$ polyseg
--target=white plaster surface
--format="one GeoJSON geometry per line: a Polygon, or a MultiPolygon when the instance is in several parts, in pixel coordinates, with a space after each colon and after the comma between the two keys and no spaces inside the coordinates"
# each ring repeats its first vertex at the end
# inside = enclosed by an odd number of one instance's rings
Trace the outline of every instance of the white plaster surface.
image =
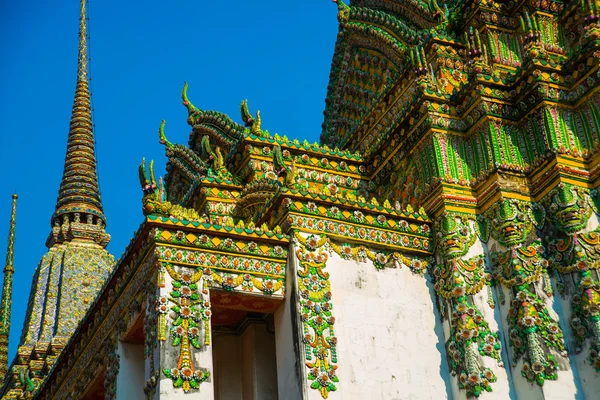
{"type": "MultiPolygon", "coordinates": [[[[494,372],[497,378],[496,382],[491,383],[492,391],[484,393],[481,397],[485,399],[496,399],[500,400],[511,399],[517,399],[516,395],[510,381],[509,374],[505,367],[508,361],[503,349],[502,360],[505,366],[500,366],[497,361],[490,357],[481,356],[481,360],[482,366],[489,368],[494,372]]],[[[482,313],[492,332],[500,332],[500,337],[501,345],[504,347],[506,343],[501,332],[502,327],[500,322],[500,315],[497,308],[492,309],[488,303],[489,300],[486,286],[479,293],[473,296],[473,300],[478,310],[482,313]]],[[[466,399],[465,392],[460,390],[460,394],[456,395],[454,399],[462,398],[466,399]]],[[[478,239],[476,243],[480,243],[478,239]]]]}
{"type": "MultiPolygon", "coordinates": [[[[585,345],[579,354],[575,354],[575,347],[570,328],[571,312],[571,299],[572,291],[564,296],[557,295],[557,299],[559,300],[564,320],[564,322],[561,326],[565,332],[565,335],[568,341],[568,349],[570,353],[579,379],[581,383],[581,391],[586,399],[600,399],[600,373],[596,372],[594,368],[588,363],[587,359],[589,352],[589,340],[585,345]]],[[[600,218],[596,213],[592,213],[585,230],[590,231],[597,229],[600,224],[600,218]]],[[[562,278],[566,281],[569,279],[566,276],[562,278]]]]}
{"type": "MultiPolygon", "coordinates": [[[[484,287],[481,291],[473,296],[473,301],[477,308],[482,314],[489,327],[491,332],[499,332],[500,340],[503,349],[501,355],[501,359],[504,365],[499,365],[497,361],[490,357],[483,356],[480,358],[482,366],[491,369],[497,377],[497,381],[491,384],[492,392],[483,393],[481,397],[492,400],[516,399],[517,398],[509,371],[505,368],[509,361],[505,349],[507,336],[503,334],[503,321],[497,306],[493,309],[489,306],[490,301],[487,287],[484,287]]],[[[463,258],[468,259],[478,255],[486,254],[487,245],[478,238],[463,258]]],[[[459,386],[455,378],[453,381],[454,399],[466,399],[465,391],[461,390],[457,392],[459,386]]],[[[476,232],[474,221],[469,221],[473,234],[476,232]]],[[[486,265],[489,261],[490,260],[486,260],[486,265]]]]}
{"type": "Polygon", "coordinates": [[[275,400],[278,398],[277,386],[277,372],[276,367],[274,335],[268,332],[266,328],[266,324],[250,324],[241,336],[243,400],[275,400]]]}
{"type": "Polygon", "coordinates": [[[241,360],[242,348],[239,336],[229,335],[223,336],[213,336],[214,372],[215,400],[242,400],[242,364],[241,360]]]}
{"type": "Polygon", "coordinates": [[[277,389],[277,374],[275,352],[275,340],[274,333],[268,332],[266,324],[256,324],[248,328],[253,330],[252,354],[254,378],[253,383],[256,400],[277,400],[278,396],[277,389]]]}
{"type": "MultiPolygon", "coordinates": [[[[377,270],[369,260],[365,263],[341,259],[336,253],[332,253],[325,268],[330,275],[333,309],[333,314],[336,318],[335,331],[338,341],[338,390],[329,394],[331,400],[342,399],[429,399],[442,400],[450,397],[448,386],[449,377],[440,321],[434,306],[433,299],[425,277],[413,274],[407,267],[377,270]]],[[[320,399],[318,391],[309,389],[309,399],[320,399]]]]}
{"type": "Polygon", "coordinates": [[[558,309],[561,315],[560,325],[565,335],[565,344],[571,359],[570,367],[575,371],[576,376],[579,380],[578,390],[568,397],[563,397],[569,399],[573,398],[580,399],[600,399],[600,375],[587,360],[589,353],[589,340],[585,345],[580,353],[575,353],[575,342],[570,324],[571,318],[573,284],[569,276],[563,276],[563,281],[565,284],[565,295],[561,295],[556,291],[554,306],[558,309]]]}
{"type": "Polygon", "coordinates": [[[286,276],[286,295],[285,302],[279,307],[274,316],[276,357],[277,371],[278,392],[280,400],[299,400],[307,398],[306,391],[306,378],[304,372],[303,354],[300,349],[298,341],[301,336],[302,328],[298,321],[296,308],[297,294],[294,292],[297,290],[296,281],[296,274],[297,262],[293,245],[290,246],[286,276]]]}
{"type": "Polygon", "coordinates": [[[117,376],[116,395],[117,399],[130,399],[132,400],[145,399],[146,397],[143,390],[145,382],[144,373],[144,349],[143,344],[135,344],[119,342],[117,351],[120,358],[119,372],[117,376]]]}

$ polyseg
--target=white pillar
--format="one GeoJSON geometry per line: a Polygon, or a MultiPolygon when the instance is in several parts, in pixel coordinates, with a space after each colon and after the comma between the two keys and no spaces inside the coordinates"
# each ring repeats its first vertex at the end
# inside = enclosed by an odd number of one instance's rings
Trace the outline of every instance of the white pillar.
{"type": "Polygon", "coordinates": [[[294,253],[295,247],[291,244],[289,254],[286,275],[286,296],[284,304],[279,307],[274,316],[275,328],[275,336],[278,390],[280,399],[299,400],[304,399],[303,390],[306,386],[306,378],[304,370],[303,355],[301,348],[301,340],[302,330],[297,309],[298,295],[296,281],[297,260],[294,253]]]}
{"type": "Polygon", "coordinates": [[[213,337],[213,346],[214,358],[213,362],[214,374],[213,373],[215,392],[215,400],[244,400],[242,394],[243,390],[242,371],[242,350],[240,336],[231,334],[227,335],[220,335],[213,337]]]}
{"type": "Polygon", "coordinates": [[[242,361],[243,369],[242,376],[244,400],[275,400],[278,398],[277,387],[277,376],[275,352],[274,340],[273,335],[268,332],[265,324],[250,324],[242,335],[242,361]]]}
{"type": "Polygon", "coordinates": [[[117,353],[120,358],[119,372],[117,376],[116,391],[116,395],[117,399],[129,399],[133,400],[140,399],[145,399],[145,395],[143,390],[145,382],[144,373],[144,361],[143,344],[136,344],[119,342],[118,346],[117,353]]]}

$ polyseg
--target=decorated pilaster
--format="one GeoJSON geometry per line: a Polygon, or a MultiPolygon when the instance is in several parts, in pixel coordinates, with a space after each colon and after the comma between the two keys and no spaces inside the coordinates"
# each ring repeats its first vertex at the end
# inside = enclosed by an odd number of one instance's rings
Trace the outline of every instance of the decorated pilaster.
{"type": "Polygon", "coordinates": [[[179,398],[182,393],[187,393],[193,390],[197,398],[210,399],[214,398],[212,383],[209,379],[212,369],[211,334],[210,320],[211,314],[209,296],[208,282],[202,270],[195,271],[183,266],[165,263],[160,266],[161,284],[159,302],[158,340],[161,341],[160,364],[162,375],[160,381],[160,388],[161,398],[179,398]]]}
{"type": "Polygon", "coordinates": [[[119,343],[118,338],[122,331],[117,327],[105,340],[103,344],[104,359],[102,361],[106,369],[103,385],[104,387],[104,398],[107,400],[117,400],[117,388],[118,376],[120,368],[120,355],[118,351],[119,343]]]}
{"type": "Polygon", "coordinates": [[[7,248],[6,260],[5,264],[2,294],[0,305],[0,386],[2,386],[8,372],[8,348],[10,332],[10,324],[12,304],[12,293],[14,266],[14,246],[15,238],[17,194],[12,194],[12,208],[9,229],[7,248]]]}
{"type": "MultiPolygon", "coordinates": [[[[193,393],[196,398],[209,399],[214,398],[214,389],[210,378],[212,369],[211,334],[211,313],[208,281],[211,277],[209,269],[206,276],[203,268],[194,268],[187,265],[189,261],[197,261],[193,255],[185,259],[177,257],[182,263],[172,262],[173,250],[169,249],[161,253],[162,257],[154,277],[148,284],[145,290],[148,306],[145,321],[145,356],[146,382],[144,391],[148,399],[177,399],[193,393]]],[[[177,215],[192,220],[199,219],[198,214],[180,207],[174,209],[170,202],[166,201],[167,194],[161,179],[157,185],[151,161],[148,172],[143,159],[140,168],[140,183],[144,192],[143,203],[144,215],[175,214],[176,210],[182,210],[177,215]]],[[[168,149],[173,147],[164,136],[164,121],[160,130],[161,142],[166,143],[168,149]]],[[[186,237],[180,230],[176,240],[180,242],[186,237]]],[[[169,238],[171,234],[166,232],[164,237],[169,238]]]]}
{"type": "Polygon", "coordinates": [[[309,399],[328,398],[330,393],[337,391],[339,379],[336,373],[338,360],[336,347],[337,343],[334,328],[335,321],[329,277],[326,267],[328,255],[324,248],[328,241],[325,235],[312,235],[304,236],[296,231],[295,236],[297,247],[296,255],[298,259],[297,279],[298,291],[300,296],[298,305],[300,318],[302,325],[302,337],[304,365],[303,369],[307,379],[310,390],[307,394],[309,399]],[[321,396],[314,396],[317,392],[321,396]]]}
{"type": "Polygon", "coordinates": [[[541,201],[545,208],[547,225],[544,232],[549,252],[549,259],[556,274],[556,284],[559,293],[568,335],[574,347],[576,364],[582,377],[596,376],[600,369],[600,280],[598,274],[600,263],[600,234],[598,223],[597,192],[568,183],[558,183],[541,201]]]}
{"type": "Polygon", "coordinates": [[[444,212],[438,219],[435,226],[437,257],[437,265],[433,266],[433,275],[435,279],[435,288],[446,334],[446,346],[451,373],[458,380],[453,382],[453,387],[461,390],[453,392],[458,398],[469,397],[478,397],[485,392],[493,392],[500,396],[508,390],[508,384],[501,357],[502,347],[498,333],[498,326],[493,317],[494,299],[489,289],[490,275],[486,270],[482,244],[478,240],[474,218],[468,214],[452,212],[444,212]],[[498,382],[498,373],[502,379],[494,388],[494,383],[498,382]]]}
{"type": "Polygon", "coordinates": [[[146,399],[151,400],[157,398],[157,391],[159,388],[159,382],[161,378],[160,363],[160,350],[158,336],[159,335],[158,328],[159,315],[164,315],[164,309],[160,310],[160,304],[158,301],[161,287],[159,287],[158,282],[159,273],[162,275],[163,271],[159,271],[159,268],[154,268],[152,279],[149,279],[145,285],[143,290],[145,302],[144,327],[144,375],[145,381],[143,389],[146,399]]]}
{"type": "Polygon", "coordinates": [[[552,284],[549,274],[550,263],[542,241],[538,234],[545,222],[545,211],[539,204],[526,201],[500,197],[478,220],[479,231],[491,250],[489,255],[494,285],[500,305],[500,312],[505,323],[504,328],[516,391],[521,396],[542,396],[542,393],[559,392],[566,394],[576,389],[574,385],[575,378],[569,364],[560,318],[555,309],[552,284]],[[546,382],[562,380],[555,384],[546,382]]]}

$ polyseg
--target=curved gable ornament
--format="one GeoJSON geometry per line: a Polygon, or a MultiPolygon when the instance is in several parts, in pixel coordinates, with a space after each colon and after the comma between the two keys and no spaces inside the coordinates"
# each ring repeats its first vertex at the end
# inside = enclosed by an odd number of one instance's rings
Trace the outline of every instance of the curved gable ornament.
{"type": "Polygon", "coordinates": [[[358,121],[364,118],[373,108],[374,104],[392,88],[396,77],[411,65],[410,55],[411,49],[423,47],[433,35],[446,30],[449,12],[442,12],[436,1],[432,0],[429,4],[422,2],[414,2],[411,10],[399,3],[391,7],[387,2],[367,1],[350,6],[341,1],[336,1],[338,7],[339,33],[331,69],[331,80],[326,102],[325,119],[321,140],[331,147],[345,147],[358,127],[358,121]],[[366,71],[373,71],[371,63],[357,62],[356,54],[365,52],[377,59],[375,72],[364,76],[366,71]],[[416,18],[414,10],[419,10],[425,17],[416,18]],[[384,78],[378,81],[375,77],[379,74],[384,78]]]}
{"type": "Polygon", "coordinates": [[[188,109],[188,123],[193,129],[190,135],[189,142],[189,147],[198,153],[201,145],[201,140],[205,135],[209,135],[213,143],[223,148],[226,154],[244,137],[245,128],[241,125],[235,122],[227,115],[219,112],[211,111],[207,111],[199,109],[188,99],[187,94],[188,85],[185,82],[182,91],[182,99],[183,105],[188,109]]]}

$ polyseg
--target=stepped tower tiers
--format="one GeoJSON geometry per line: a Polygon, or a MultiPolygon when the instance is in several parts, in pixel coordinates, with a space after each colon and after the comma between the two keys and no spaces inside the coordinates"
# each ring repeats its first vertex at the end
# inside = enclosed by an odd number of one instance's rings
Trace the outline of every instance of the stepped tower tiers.
{"type": "Polygon", "coordinates": [[[98,182],[96,165],[95,146],[89,88],[88,65],[87,35],[85,1],[82,0],[79,33],[77,73],[77,80],[67,145],[63,176],[60,186],[55,211],[51,218],[52,230],[49,240],[49,247],[56,243],[62,243],[73,239],[83,242],[94,243],[105,248],[111,238],[104,230],[106,220],[103,211],[98,182]]]}
{"type": "Polygon", "coordinates": [[[393,1],[357,0],[348,5],[338,1],[339,32],[332,63],[321,143],[357,152],[364,157],[370,179],[365,195],[424,209],[434,223],[436,265],[431,271],[445,332],[445,342],[455,399],[465,396],[535,398],[559,396],[572,399],[575,393],[595,399],[600,389],[600,278],[600,229],[598,225],[600,172],[600,31],[597,2],[554,1],[393,1]]]}
{"type": "Polygon", "coordinates": [[[338,0],[339,31],[333,59],[320,144],[292,139],[263,130],[261,114],[250,113],[246,100],[241,103],[241,124],[221,113],[199,109],[188,98],[185,84],[182,96],[191,130],[187,147],[168,140],[163,120],[158,136],[168,159],[166,180],[155,179],[152,162],[139,165],[144,220],[111,277],[38,393],[40,399],[86,398],[215,399],[241,398],[252,392],[256,398],[309,399],[597,399],[600,392],[600,195],[600,22],[597,2],[524,1],[358,0],[348,5],[338,0]]]}
{"type": "Polygon", "coordinates": [[[12,293],[14,266],[14,247],[16,223],[16,212],[17,194],[13,194],[12,199],[12,209],[9,228],[6,259],[4,271],[4,276],[2,294],[0,305],[0,379],[2,379],[1,386],[3,382],[8,370],[8,347],[10,332],[10,325],[12,301],[12,293]]]}
{"type": "Polygon", "coordinates": [[[61,182],[55,211],[51,218],[52,230],[46,244],[49,250],[42,258],[34,274],[28,306],[19,348],[4,387],[4,394],[9,398],[20,395],[24,388],[29,394],[41,383],[57,357],[72,335],[113,269],[115,260],[105,249],[111,237],[105,231],[106,219],[103,212],[96,170],[95,146],[90,99],[88,67],[86,1],[80,0],[79,38],[76,87],[67,145],[63,177],[61,182]]]}

